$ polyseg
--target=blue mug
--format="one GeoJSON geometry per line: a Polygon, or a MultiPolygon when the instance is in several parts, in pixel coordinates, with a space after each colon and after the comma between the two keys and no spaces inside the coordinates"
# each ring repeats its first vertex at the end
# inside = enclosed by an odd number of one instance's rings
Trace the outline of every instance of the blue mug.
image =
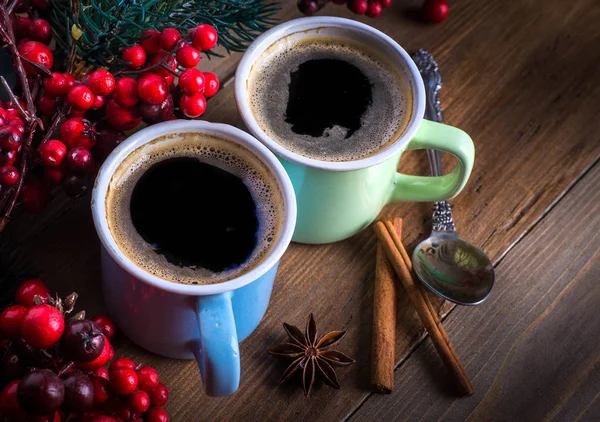
{"type": "Polygon", "coordinates": [[[240,362],[239,343],[255,329],[266,312],[280,259],[290,243],[296,220],[296,204],[292,185],[283,167],[270,151],[252,136],[232,126],[205,122],[176,120],[151,126],[134,134],[115,149],[100,168],[92,195],[92,210],[95,227],[101,241],[102,285],[105,303],[111,315],[124,334],[141,347],[163,356],[182,359],[196,359],[199,365],[206,393],[211,396],[223,396],[232,394],[238,389],[240,377],[240,362]],[[114,189],[113,176],[125,159],[132,154],[144,154],[144,148],[151,148],[157,142],[172,142],[177,136],[162,137],[180,133],[199,133],[199,143],[204,135],[240,145],[253,154],[276,182],[283,199],[281,227],[268,254],[255,266],[236,278],[217,284],[195,285],[180,284],[162,279],[141,269],[121,251],[111,234],[108,223],[106,201],[109,190],[114,189]]]}

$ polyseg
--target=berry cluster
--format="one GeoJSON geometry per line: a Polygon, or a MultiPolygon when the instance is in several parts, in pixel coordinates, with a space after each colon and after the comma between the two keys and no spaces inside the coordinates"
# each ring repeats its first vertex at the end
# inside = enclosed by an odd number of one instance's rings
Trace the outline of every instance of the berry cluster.
{"type": "MultiPolygon", "coordinates": [[[[337,5],[341,5],[346,4],[349,10],[358,15],[366,15],[372,18],[378,17],[381,13],[383,9],[390,6],[393,0],[331,0],[331,2],[337,5]]],[[[329,1],[327,0],[298,0],[298,7],[301,12],[306,15],[311,15],[317,12],[329,1]]]]}
{"type": "Polygon", "coordinates": [[[15,421],[65,421],[98,422],[141,420],[152,422],[168,422],[168,415],[163,408],[168,398],[168,390],[159,380],[157,371],[149,366],[136,365],[129,359],[119,358],[113,361],[107,370],[105,366],[113,359],[114,351],[111,342],[115,332],[115,325],[107,316],[99,315],[90,319],[85,319],[85,312],[80,312],[68,319],[65,318],[73,311],[77,297],[75,292],[64,298],[52,297],[47,286],[39,280],[27,280],[18,288],[15,298],[15,304],[9,306],[0,313],[0,334],[3,339],[0,345],[0,409],[0,420],[15,421]]]}
{"type": "Polygon", "coordinates": [[[18,109],[10,106],[6,108],[0,107],[0,187],[5,188],[15,185],[19,179],[19,171],[14,165],[16,160],[17,154],[21,148],[25,125],[21,117],[18,109]]]}

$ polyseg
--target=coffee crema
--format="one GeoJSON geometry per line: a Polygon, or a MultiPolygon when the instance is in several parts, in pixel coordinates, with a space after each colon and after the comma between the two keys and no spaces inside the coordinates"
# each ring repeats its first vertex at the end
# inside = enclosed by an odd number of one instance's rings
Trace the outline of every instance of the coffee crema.
{"type": "Polygon", "coordinates": [[[280,235],[283,211],[283,197],[273,176],[259,157],[245,147],[212,135],[193,133],[183,133],[161,137],[132,152],[120,165],[111,178],[106,199],[107,220],[111,235],[123,253],[138,267],[151,274],[168,281],[185,284],[212,284],[226,281],[246,273],[258,265],[268,254],[280,235]]]}
{"type": "Polygon", "coordinates": [[[322,161],[353,161],[373,155],[387,148],[400,137],[406,128],[412,113],[412,91],[407,77],[370,52],[368,48],[356,42],[333,36],[318,36],[314,35],[297,40],[281,39],[267,49],[253,66],[248,85],[251,110],[260,127],[271,139],[290,151],[306,157],[322,161]]]}

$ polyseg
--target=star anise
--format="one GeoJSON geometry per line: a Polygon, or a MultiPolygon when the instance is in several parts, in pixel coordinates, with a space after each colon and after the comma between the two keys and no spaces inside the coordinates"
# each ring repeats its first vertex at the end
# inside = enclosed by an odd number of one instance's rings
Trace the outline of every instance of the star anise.
{"type": "Polygon", "coordinates": [[[304,333],[295,326],[283,323],[284,328],[291,342],[284,343],[268,350],[270,354],[277,358],[293,360],[283,374],[280,383],[289,379],[301,369],[302,373],[303,386],[305,395],[308,397],[317,376],[328,385],[339,390],[340,386],[333,366],[346,366],[356,362],[339,351],[327,349],[340,341],[347,331],[331,331],[317,340],[317,327],[312,313],[311,313],[304,333]]]}

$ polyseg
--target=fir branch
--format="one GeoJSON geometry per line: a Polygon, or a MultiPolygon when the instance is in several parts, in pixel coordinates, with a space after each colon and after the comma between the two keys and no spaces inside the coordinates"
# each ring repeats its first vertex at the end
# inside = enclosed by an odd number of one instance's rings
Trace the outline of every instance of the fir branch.
{"type": "MultiPolygon", "coordinates": [[[[54,0],[51,18],[55,38],[60,48],[67,53],[74,51],[81,60],[96,66],[106,66],[118,70],[123,68],[124,64],[119,58],[122,49],[139,43],[142,32],[149,29],[161,30],[167,27],[175,27],[184,34],[190,29],[202,23],[208,23],[214,26],[219,34],[219,43],[229,53],[233,51],[242,51],[261,33],[276,23],[274,16],[279,9],[277,2],[261,0],[54,0]]],[[[204,52],[208,55],[216,53],[204,52]]]]}

